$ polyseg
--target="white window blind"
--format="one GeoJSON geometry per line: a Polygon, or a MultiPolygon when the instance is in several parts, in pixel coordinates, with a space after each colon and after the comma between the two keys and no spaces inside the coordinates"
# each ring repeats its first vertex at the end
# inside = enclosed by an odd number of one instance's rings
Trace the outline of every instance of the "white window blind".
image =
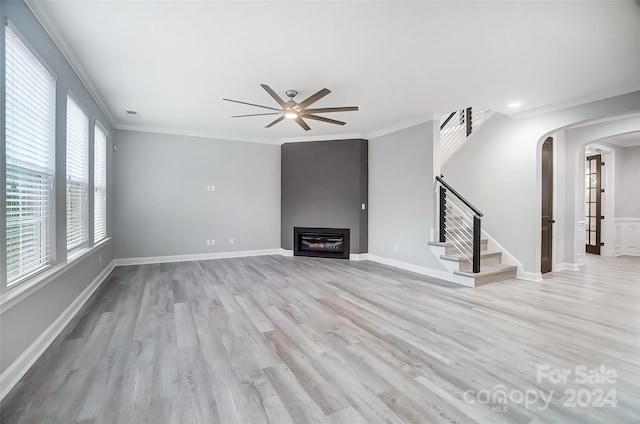
{"type": "Polygon", "coordinates": [[[106,152],[107,140],[106,133],[97,125],[95,126],[94,147],[94,237],[94,242],[97,243],[106,237],[106,152]]]}
{"type": "Polygon", "coordinates": [[[10,286],[44,269],[53,263],[53,220],[54,200],[53,195],[55,136],[55,79],[7,24],[5,28],[6,90],[6,226],[7,282],[10,286]]]}
{"type": "Polygon", "coordinates": [[[89,120],[87,116],[71,96],[67,96],[67,125],[66,170],[66,202],[67,246],[68,251],[78,248],[86,244],[88,240],[88,138],[89,120]]]}

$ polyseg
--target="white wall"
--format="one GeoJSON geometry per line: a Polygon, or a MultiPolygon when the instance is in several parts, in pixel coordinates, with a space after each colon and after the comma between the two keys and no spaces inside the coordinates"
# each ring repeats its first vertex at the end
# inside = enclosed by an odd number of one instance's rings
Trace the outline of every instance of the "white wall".
{"type": "MultiPolygon", "coordinates": [[[[621,154],[617,161],[616,168],[617,193],[616,200],[616,218],[640,218],[640,146],[621,147],[621,154]]],[[[637,137],[640,139],[640,132],[637,137]]]]}
{"type": "MultiPolygon", "coordinates": [[[[541,180],[539,162],[541,143],[546,136],[570,125],[595,119],[638,111],[640,107],[640,91],[573,107],[519,119],[497,114],[486,122],[443,168],[445,179],[484,213],[483,228],[523,264],[525,271],[538,274],[540,270],[540,238],[541,180]]],[[[571,152],[565,152],[567,158],[571,152]]],[[[568,179],[564,183],[570,186],[568,179]]]]}
{"type": "Polygon", "coordinates": [[[623,147],[618,149],[621,153],[617,162],[616,171],[616,180],[617,184],[616,197],[615,241],[614,252],[615,255],[629,255],[640,256],[640,146],[633,146],[631,147],[623,147]]]}
{"type": "Polygon", "coordinates": [[[604,248],[601,253],[605,255],[615,255],[614,246],[618,244],[616,240],[616,225],[615,218],[620,217],[617,210],[620,196],[619,191],[620,187],[619,174],[624,155],[623,149],[606,143],[607,139],[613,136],[640,130],[640,118],[636,115],[616,120],[566,129],[566,160],[563,167],[558,170],[566,174],[566,182],[567,196],[573,198],[573,202],[567,202],[565,210],[566,219],[571,221],[567,223],[565,250],[565,256],[561,261],[579,265],[584,263],[585,239],[584,180],[585,146],[589,144],[602,147],[604,165],[603,172],[603,183],[605,190],[603,194],[603,214],[605,218],[602,223],[604,248]]]}
{"type": "Polygon", "coordinates": [[[115,160],[115,258],[136,258],[269,249],[277,249],[280,245],[280,145],[274,145],[142,132],[117,130],[115,160]],[[215,246],[207,246],[207,239],[215,239],[215,246]],[[215,191],[206,190],[209,185],[215,185],[215,191]]]}
{"type": "Polygon", "coordinates": [[[434,155],[434,141],[438,144],[439,124],[436,120],[369,140],[369,254],[410,264],[440,270],[444,270],[438,259],[432,254],[428,246],[430,239],[430,232],[434,225],[435,201],[434,176],[434,156],[438,157],[439,145],[434,155]]]}
{"type": "MultiPolygon", "coordinates": [[[[54,268],[58,269],[51,279],[40,279],[40,283],[30,286],[37,278],[11,288],[0,299],[0,320],[2,329],[0,336],[0,393],[4,393],[37,357],[34,352],[46,346],[45,340],[55,336],[65,325],[60,320],[88,290],[93,288],[91,283],[107,269],[113,258],[112,240],[94,248],[71,263],[67,263],[65,204],[66,96],[70,90],[90,117],[92,125],[95,118],[111,131],[109,122],[103,112],[47,33],[23,1],[2,1],[0,16],[3,22],[10,21],[56,76],[56,180],[55,185],[56,205],[55,216],[56,260],[54,268]]],[[[4,155],[5,150],[4,123],[4,54],[0,54],[0,79],[2,83],[0,90],[0,113],[2,117],[0,128],[0,159],[3,170],[0,174],[0,187],[5,188],[4,155]]],[[[107,234],[112,237],[113,209],[112,158],[111,149],[112,135],[109,134],[107,152],[107,234]]],[[[5,261],[0,261],[0,278],[5,278],[5,261]]],[[[0,34],[0,45],[4,46],[4,28],[0,34]]],[[[0,222],[4,222],[4,208],[0,208],[0,222]]],[[[0,189],[0,198],[4,197],[4,191],[0,189]]]]}

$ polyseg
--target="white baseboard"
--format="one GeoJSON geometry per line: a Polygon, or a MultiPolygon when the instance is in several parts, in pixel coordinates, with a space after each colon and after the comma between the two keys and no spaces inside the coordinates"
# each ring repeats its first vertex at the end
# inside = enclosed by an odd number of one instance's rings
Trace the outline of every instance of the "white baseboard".
{"type": "Polygon", "coordinates": [[[458,284],[468,287],[474,287],[472,279],[462,276],[450,273],[443,270],[439,270],[409,263],[393,259],[370,254],[367,254],[367,260],[379,263],[419,274],[458,284]]]}
{"type": "Polygon", "coordinates": [[[115,267],[115,261],[111,261],[107,267],[88,285],[58,317],[16,360],[0,375],[0,401],[4,398],[26,373],[52,343],[106,278],[115,267]]]}
{"type": "Polygon", "coordinates": [[[278,248],[274,249],[269,249],[242,251],[221,252],[200,254],[162,256],[134,258],[124,258],[116,259],[115,262],[116,266],[138,265],[193,261],[230,258],[257,256],[274,255],[282,254],[283,249],[278,248]]]}
{"type": "Polygon", "coordinates": [[[557,263],[554,268],[554,272],[563,271],[577,271],[580,269],[580,265],[577,263],[557,263]]]}
{"type": "Polygon", "coordinates": [[[517,279],[519,279],[529,281],[534,281],[534,282],[543,280],[541,272],[531,272],[518,269],[517,274],[517,279]]]}
{"type": "MultiPolygon", "coordinates": [[[[367,260],[368,256],[367,252],[362,254],[349,254],[349,260],[356,261],[362,261],[367,260]]],[[[294,256],[294,254],[293,250],[283,249],[281,248],[279,253],[275,253],[281,255],[290,257],[294,256]]]]}
{"type": "Polygon", "coordinates": [[[369,254],[367,253],[363,253],[361,254],[350,254],[349,256],[349,260],[356,261],[364,261],[369,260],[369,254]]]}

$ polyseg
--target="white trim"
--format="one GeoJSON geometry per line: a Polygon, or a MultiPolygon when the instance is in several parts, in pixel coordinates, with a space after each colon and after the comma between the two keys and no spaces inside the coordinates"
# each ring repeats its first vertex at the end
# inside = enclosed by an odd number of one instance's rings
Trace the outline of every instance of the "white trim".
{"type": "Polygon", "coordinates": [[[580,267],[581,266],[577,263],[556,263],[553,272],[566,271],[578,271],[580,267]]]}
{"type": "Polygon", "coordinates": [[[367,253],[364,253],[360,254],[349,254],[349,260],[354,261],[364,261],[369,260],[369,254],[367,253]]]}
{"type": "Polygon", "coordinates": [[[125,124],[114,126],[114,129],[130,131],[155,133],[156,134],[175,135],[202,138],[213,140],[228,141],[233,141],[253,143],[279,145],[283,143],[279,140],[275,139],[242,137],[223,135],[205,131],[188,131],[176,129],[175,130],[158,127],[144,126],[130,126],[125,124]]]}
{"type": "Polygon", "coordinates": [[[640,256],[640,218],[615,218],[615,235],[614,256],[640,256]]]}
{"type": "MultiPolygon", "coordinates": [[[[534,273],[529,272],[525,271],[522,263],[516,259],[517,258],[513,255],[490,235],[486,231],[482,230],[482,236],[486,238],[488,242],[487,250],[496,250],[502,252],[501,263],[509,265],[517,266],[517,279],[530,280],[535,277],[534,273]]],[[[536,279],[531,281],[537,281],[536,279]]]]}
{"type": "Polygon", "coordinates": [[[473,278],[470,278],[431,268],[413,264],[393,259],[370,254],[367,254],[367,260],[379,263],[419,274],[462,285],[466,287],[474,287],[474,283],[473,278]]]}
{"type": "Polygon", "coordinates": [[[541,272],[531,272],[518,270],[517,277],[517,279],[536,282],[541,281],[543,281],[542,274],[541,272]]]}
{"type": "MultiPolygon", "coordinates": [[[[368,253],[364,253],[360,254],[349,254],[349,260],[354,261],[364,261],[369,260],[368,257],[368,253]]],[[[279,254],[283,256],[291,257],[295,256],[293,250],[289,250],[280,248],[278,254],[279,254]]]]}
{"type": "Polygon", "coordinates": [[[228,258],[273,255],[277,255],[281,254],[282,249],[278,248],[273,249],[269,249],[242,251],[237,251],[197,254],[149,257],[129,258],[125,258],[115,259],[116,266],[138,265],[179,262],[183,262],[205,260],[228,258]]]}
{"type": "Polygon", "coordinates": [[[107,267],[88,285],[58,317],[16,360],[0,375],[0,401],[4,398],[20,380],[51,344],[69,323],[96,290],[116,266],[112,260],[107,267]]]}
{"type": "Polygon", "coordinates": [[[38,274],[29,280],[8,289],[0,298],[0,315],[5,312],[54,280],[80,263],[87,257],[95,253],[109,242],[112,237],[108,237],[92,247],[81,250],[76,252],[65,261],[50,268],[38,274]]]}
{"type": "Polygon", "coordinates": [[[328,141],[344,140],[363,139],[362,135],[359,133],[350,133],[346,134],[322,135],[315,136],[295,137],[288,137],[280,139],[280,144],[291,143],[305,142],[328,141]]]}
{"type": "Polygon", "coordinates": [[[25,0],[25,3],[31,11],[51,40],[56,46],[61,54],[65,59],[89,94],[104,114],[111,126],[115,127],[115,121],[113,116],[100,95],[95,85],[89,75],[80,64],[69,45],[65,40],[60,31],[56,30],[56,26],[51,24],[51,20],[47,17],[46,13],[42,10],[38,1],[32,0],[25,0]]]}
{"type": "Polygon", "coordinates": [[[369,140],[393,133],[421,124],[435,120],[434,116],[430,114],[430,116],[423,118],[398,124],[375,131],[364,135],[363,139],[364,138],[369,140]]]}

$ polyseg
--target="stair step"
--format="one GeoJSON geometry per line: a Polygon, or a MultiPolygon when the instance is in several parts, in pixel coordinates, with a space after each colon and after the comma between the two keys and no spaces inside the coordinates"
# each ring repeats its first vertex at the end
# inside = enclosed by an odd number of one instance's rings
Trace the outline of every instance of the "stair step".
{"type": "MultiPolygon", "coordinates": [[[[442,259],[457,262],[470,262],[463,254],[457,253],[459,254],[441,255],[440,258],[442,259]]],[[[480,254],[481,260],[489,258],[501,257],[502,253],[503,252],[486,250],[481,250],[480,254]]]]}
{"type": "Polygon", "coordinates": [[[515,279],[517,274],[517,267],[515,266],[502,264],[500,265],[488,265],[481,268],[481,272],[477,273],[466,271],[453,271],[454,274],[467,277],[474,279],[474,286],[477,286],[494,282],[502,281],[510,279],[515,279]]]}
{"type": "MultiPolygon", "coordinates": [[[[493,265],[497,265],[501,264],[502,252],[498,251],[481,250],[480,254],[481,264],[481,270],[483,266],[493,265]]],[[[455,253],[457,254],[445,255],[440,256],[441,259],[458,263],[458,270],[463,271],[472,271],[472,262],[463,255],[459,253],[455,253]]]]}
{"type": "MultiPolygon", "coordinates": [[[[433,242],[428,242],[429,245],[434,246],[445,247],[445,255],[449,256],[459,254],[458,250],[453,243],[449,242],[442,242],[437,241],[433,242]]],[[[481,239],[481,251],[486,251],[488,247],[488,239],[481,239]]],[[[462,245],[471,248],[471,244],[466,244],[466,243],[462,245]]]]}

